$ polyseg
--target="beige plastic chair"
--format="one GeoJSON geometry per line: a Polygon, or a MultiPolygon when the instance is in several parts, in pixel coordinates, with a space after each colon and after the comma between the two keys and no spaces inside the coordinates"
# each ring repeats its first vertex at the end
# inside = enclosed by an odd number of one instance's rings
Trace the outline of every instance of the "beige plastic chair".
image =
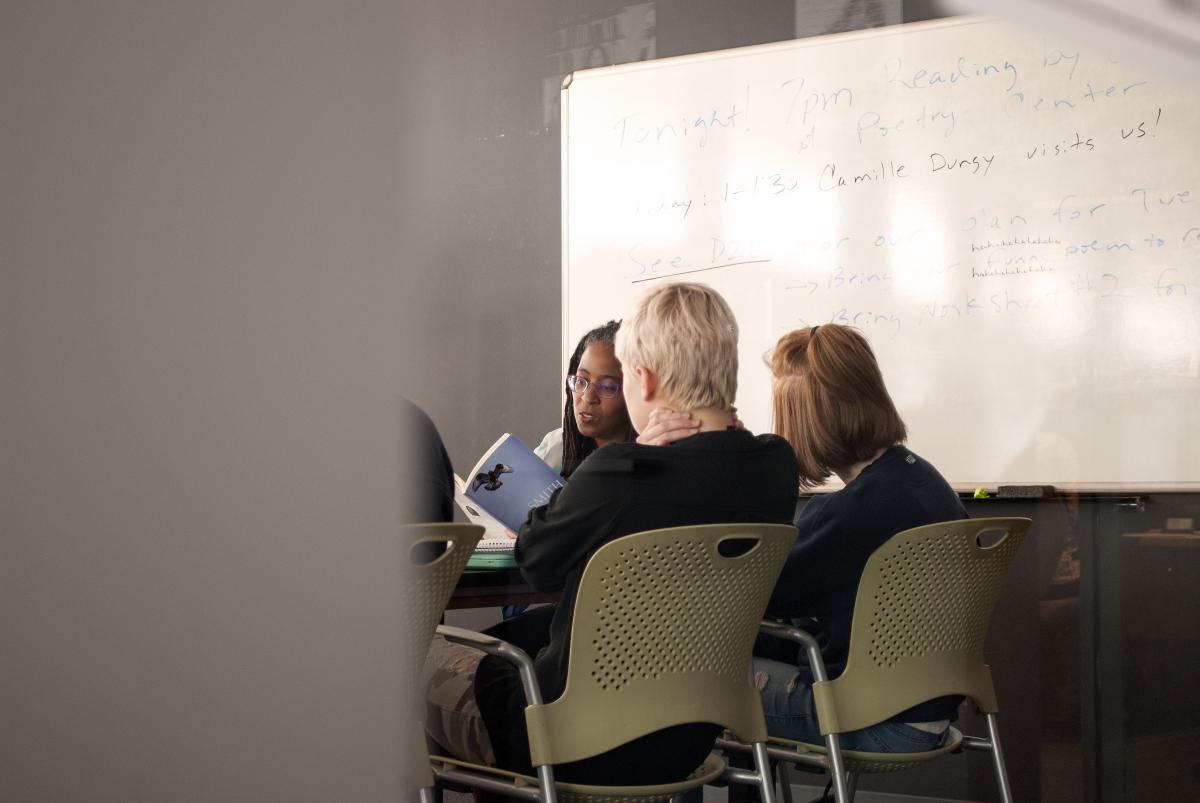
{"type": "Polygon", "coordinates": [[[592,555],[583,575],[574,613],[566,688],[558,700],[543,704],[528,655],[507,643],[483,635],[444,626],[437,631],[448,638],[509,659],[519,668],[527,699],[526,718],[537,779],[434,756],[436,777],[523,799],[554,803],[558,799],[658,801],[725,776],[758,784],[767,803],[775,800],[765,748],[766,730],[760,700],[749,679],[751,652],[761,617],[797,530],[790,525],[720,524],[662,529],[629,535],[607,543],[592,555]],[[686,781],[656,786],[617,787],[554,783],[552,766],[599,755],[634,739],[671,726],[695,722],[715,723],[738,734],[756,756],[757,772],[729,769],[713,754],[686,781]]]}
{"type": "Polygon", "coordinates": [[[418,790],[421,801],[432,803],[434,780],[425,748],[424,707],[425,691],[421,684],[421,676],[429,646],[436,628],[470,556],[484,531],[484,527],[468,524],[432,523],[401,526],[399,537],[401,566],[398,605],[400,632],[406,639],[400,650],[400,699],[403,705],[411,706],[409,714],[401,719],[402,727],[411,729],[406,735],[410,752],[401,763],[402,787],[418,790]]]}
{"type": "MultiPolygon", "coordinates": [[[[1026,518],[981,518],[934,524],[899,532],[870,556],[857,590],[847,665],[840,677],[828,681],[816,639],[800,629],[765,621],[762,632],[796,641],[806,649],[815,680],[812,688],[824,747],[772,737],[767,754],[780,763],[785,801],[791,802],[786,769],[789,763],[823,768],[830,773],[837,803],[852,801],[858,774],[896,771],[924,763],[962,748],[991,751],[1001,798],[1007,803],[1012,801],[998,733],[996,697],[989,668],[983,660],[983,648],[994,603],[1013,558],[1032,522],[1026,518]],[[835,735],[875,725],[915,705],[945,695],[961,695],[972,699],[987,719],[988,739],[965,736],[952,727],[945,746],[923,754],[867,753],[840,749],[835,735]]],[[[745,751],[745,746],[722,739],[722,748],[745,751]]]]}

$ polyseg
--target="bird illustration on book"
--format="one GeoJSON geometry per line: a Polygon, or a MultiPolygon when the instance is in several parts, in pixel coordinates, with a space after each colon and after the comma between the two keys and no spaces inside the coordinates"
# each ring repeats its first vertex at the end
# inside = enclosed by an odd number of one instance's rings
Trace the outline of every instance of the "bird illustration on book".
{"type": "Polygon", "coordinates": [[[477,490],[482,486],[485,490],[494,491],[500,488],[503,484],[500,475],[512,472],[512,468],[502,463],[497,463],[491,471],[481,471],[475,475],[472,485],[472,491],[477,490]]]}
{"type": "MultiPolygon", "coordinates": [[[[528,517],[530,508],[546,504],[552,491],[565,483],[562,477],[516,437],[506,432],[483,455],[466,475],[461,490],[462,502],[469,502],[471,507],[494,521],[494,526],[510,534],[506,539],[509,550],[517,533],[528,517]]],[[[480,523],[478,514],[473,516],[469,509],[466,516],[475,523],[480,523]]]]}

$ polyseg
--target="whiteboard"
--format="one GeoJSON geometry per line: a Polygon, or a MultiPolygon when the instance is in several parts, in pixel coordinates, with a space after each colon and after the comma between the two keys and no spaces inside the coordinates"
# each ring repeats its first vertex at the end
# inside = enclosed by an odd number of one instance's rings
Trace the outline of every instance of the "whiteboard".
{"type": "Polygon", "coordinates": [[[589,327],[626,313],[646,287],[672,278],[703,281],[725,294],[740,325],[739,412],[753,431],[770,430],[770,378],[762,357],[783,332],[830,321],[857,326],[870,340],[910,434],[909,444],[959,486],[1035,483],[1094,489],[1193,488],[1200,478],[1200,97],[1164,79],[1073,46],[978,19],[961,18],[577,72],[563,88],[563,354],[589,327]]]}

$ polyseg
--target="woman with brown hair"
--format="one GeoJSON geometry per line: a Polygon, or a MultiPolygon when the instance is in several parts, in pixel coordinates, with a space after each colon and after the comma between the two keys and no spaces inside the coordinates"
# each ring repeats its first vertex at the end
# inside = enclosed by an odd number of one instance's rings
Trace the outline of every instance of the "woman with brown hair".
{"type": "MultiPolygon", "coordinates": [[[[799,463],[800,489],[817,487],[834,474],[845,484],[842,489],[810,499],[797,519],[798,535],[767,609],[770,615],[793,622],[816,635],[831,679],[844,671],[857,586],[869,555],[894,534],[913,527],[967,517],[959,497],[934,467],[904,446],[907,430],[893,403],[868,342],[858,331],[835,323],[793,331],[779,339],[769,359],[773,380],[774,429],[791,444],[799,463]]],[[[769,731],[777,736],[821,744],[811,689],[812,677],[806,655],[793,644],[762,638],[754,676],[763,696],[769,731]]],[[[876,752],[920,752],[941,745],[961,698],[947,697],[926,702],[875,726],[840,736],[844,748],[876,752]]]]}

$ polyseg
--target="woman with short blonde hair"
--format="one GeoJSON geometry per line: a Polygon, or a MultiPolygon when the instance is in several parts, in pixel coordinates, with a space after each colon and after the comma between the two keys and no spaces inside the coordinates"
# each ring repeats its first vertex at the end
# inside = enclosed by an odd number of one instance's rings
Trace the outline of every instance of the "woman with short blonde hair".
{"type": "MultiPolygon", "coordinates": [[[[565,486],[554,491],[547,505],[532,510],[517,539],[513,554],[525,580],[537,590],[562,592],[558,603],[531,609],[486,631],[532,654],[539,686],[547,703],[559,697],[565,686],[571,639],[571,623],[580,582],[590,556],[604,544],[627,534],[668,527],[715,523],[791,523],[798,480],[795,457],[787,443],[774,435],[755,436],[732,425],[737,372],[737,326],[727,303],[711,287],[689,284],[664,284],[645,294],[619,328],[616,341],[626,410],[635,429],[643,428],[654,411],[688,406],[694,417],[688,431],[668,447],[614,441],[601,446],[581,461],[565,486]]],[[[432,680],[426,724],[431,736],[458,757],[531,774],[521,681],[513,664],[435,639],[426,668],[432,680]]],[[[630,786],[683,780],[711,750],[720,727],[701,721],[672,726],[588,759],[554,768],[557,779],[630,786]]]]}
{"type": "Polygon", "coordinates": [[[680,409],[731,408],[736,397],[738,365],[738,328],[732,312],[724,298],[707,285],[680,282],[658,286],[643,296],[632,315],[624,320],[618,332],[616,342],[617,356],[623,366],[652,366],[658,375],[663,393],[671,397],[680,409]]]}

